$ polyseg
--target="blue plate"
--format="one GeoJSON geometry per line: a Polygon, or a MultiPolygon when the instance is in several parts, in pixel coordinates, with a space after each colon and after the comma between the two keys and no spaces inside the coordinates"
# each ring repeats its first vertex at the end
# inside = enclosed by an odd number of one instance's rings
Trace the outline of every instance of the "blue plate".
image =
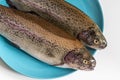
{"type": "MultiPolygon", "coordinates": [[[[22,51],[16,48],[9,44],[9,42],[7,40],[0,36],[0,56],[7,65],[11,67],[11,68],[17,72],[18,72],[26,76],[37,78],[55,78],[67,75],[74,72],[76,70],[68,69],[59,68],[52,66],[51,66],[40,61],[34,58],[22,51]]],[[[102,30],[103,30],[103,17],[102,13],[98,0],[92,0],[92,3],[91,0],[65,0],[68,2],[72,4],[78,8],[82,10],[87,14],[99,25],[102,30]]],[[[6,0],[0,0],[0,4],[7,6],[8,6],[6,2],[4,1],[6,0]]],[[[91,49],[89,49],[92,54],[96,51],[92,49],[91,49]]]]}

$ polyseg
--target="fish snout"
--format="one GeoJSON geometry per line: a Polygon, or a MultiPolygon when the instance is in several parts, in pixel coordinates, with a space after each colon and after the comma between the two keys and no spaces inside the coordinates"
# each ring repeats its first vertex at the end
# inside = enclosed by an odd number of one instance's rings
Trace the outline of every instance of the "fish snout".
{"type": "Polygon", "coordinates": [[[91,60],[91,64],[92,63],[90,68],[93,69],[95,68],[96,64],[96,60],[91,60]]]}
{"type": "Polygon", "coordinates": [[[90,63],[91,61],[91,65],[89,65],[89,67],[84,70],[89,71],[95,70],[94,69],[96,65],[96,60],[91,60],[90,63]]]}
{"type": "Polygon", "coordinates": [[[105,41],[106,40],[102,41],[100,46],[98,46],[102,49],[103,49],[107,46],[107,42],[105,41]]]}

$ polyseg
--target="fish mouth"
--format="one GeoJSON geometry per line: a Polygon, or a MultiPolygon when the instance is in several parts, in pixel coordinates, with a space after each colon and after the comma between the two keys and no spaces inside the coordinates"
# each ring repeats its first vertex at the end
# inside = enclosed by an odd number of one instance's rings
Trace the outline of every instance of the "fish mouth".
{"type": "Polygon", "coordinates": [[[94,69],[94,67],[92,66],[88,66],[90,67],[81,67],[77,68],[80,70],[87,71],[93,71],[94,69]]]}
{"type": "Polygon", "coordinates": [[[92,49],[101,50],[107,47],[107,44],[102,44],[98,46],[90,45],[84,43],[88,48],[92,49]]]}
{"type": "Polygon", "coordinates": [[[82,70],[86,71],[93,71],[95,67],[96,66],[91,66],[82,70]]]}
{"type": "Polygon", "coordinates": [[[92,67],[90,68],[85,69],[85,71],[93,71],[95,69],[92,67]]]}

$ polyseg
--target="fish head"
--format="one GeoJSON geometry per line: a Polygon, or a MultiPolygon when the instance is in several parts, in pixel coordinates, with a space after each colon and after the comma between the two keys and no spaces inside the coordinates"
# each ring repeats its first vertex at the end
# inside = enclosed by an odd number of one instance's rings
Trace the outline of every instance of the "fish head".
{"type": "Polygon", "coordinates": [[[103,49],[107,46],[107,42],[100,29],[97,27],[93,28],[95,27],[90,27],[87,29],[83,30],[78,34],[77,38],[82,41],[84,42],[82,43],[84,43],[88,46],[95,49],[103,49]]]}
{"type": "Polygon", "coordinates": [[[68,65],[67,66],[71,67],[70,68],[82,70],[89,71],[94,70],[94,69],[96,65],[96,61],[93,57],[87,50],[86,48],[82,48],[82,49],[75,51],[77,50],[70,51],[64,58],[64,63],[68,65]]]}

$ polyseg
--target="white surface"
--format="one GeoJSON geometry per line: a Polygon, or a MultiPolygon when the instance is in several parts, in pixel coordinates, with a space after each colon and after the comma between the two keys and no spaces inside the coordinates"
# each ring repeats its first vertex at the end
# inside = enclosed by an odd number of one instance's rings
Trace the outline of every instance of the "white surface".
{"type": "MultiPolygon", "coordinates": [[[[119,49],[120,45],[120,8],[119,10],[120,6],[120,2],[119,2],[120,0],[100,0],[101,5],[103,10],[104,16],[105,25],[103,26],[105,26],[104,30],[104,34],[107,39],[108,43],[108,47],[106,49],[99,51],[97,51],[97,55],[96,53],[95,57],[97,61],[97,65],[94,71],[87,72],[83,71],[78,71],[74,73],[64,77],[53,79],[50,80],[97,80],[99,79],[104,80],[102,79],[106,80],[110,79],[111,80],[120,80],[120,47],[119,49]]],[[[0,80],[40,80],[42,79],[37,79],[29,78],[25,76],[19,74],[15,72],[10,69],[0,60],[0,80]]],[[[91,1],[92,3],[92,0],[91,1]]]]}

